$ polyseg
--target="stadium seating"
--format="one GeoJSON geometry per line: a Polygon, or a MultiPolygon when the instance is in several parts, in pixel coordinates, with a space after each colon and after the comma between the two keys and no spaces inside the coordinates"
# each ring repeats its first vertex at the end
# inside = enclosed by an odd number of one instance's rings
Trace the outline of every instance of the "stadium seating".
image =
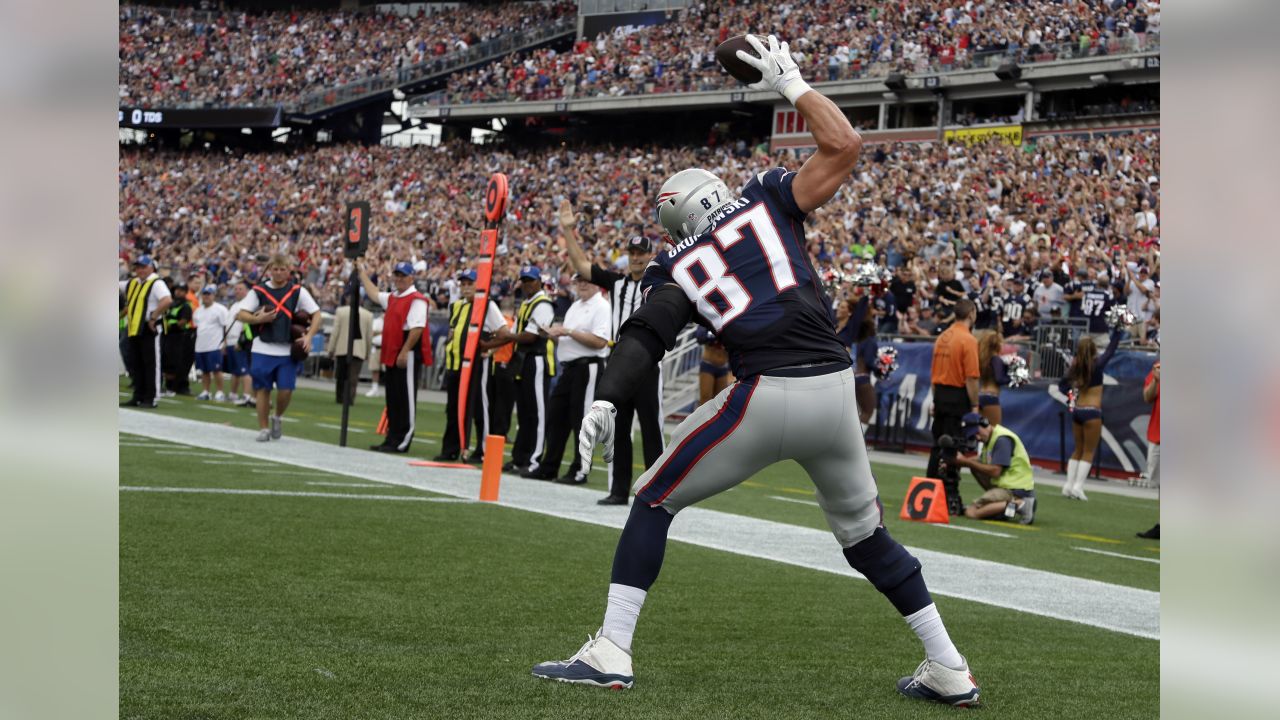
{"type": "MultiPolygon", "coordinates": [[[[625,28],[578,40],[567,53],[548,48],[517,52],[477,69],[449,76],[447,99],[454,103],[713,90],[732,86],[710,55],[717,43],[742,30],[773,31],[786,38],[807,76],[817,80],[838,80],[890,73],[996,66],[1006,60],[1032,62],[1158,48],[1160,7],[1158,0],[1095,3],[1031,0],[1021,3],[915,3],[834,1],[823,3],[697,3],[661,26],[625,28]]],[[[444,56],[483,41],[529,30],[576,12],[576,3],[560,2],[531,14],[530,2],[476,7],[466,5],[426,18],[379,14],[291,12],[256,15],[122,5],[120,11],[120,104],[131,106],[235,106],[297,103],[305,95],[444,56]]]]}
{"type": "MultiPolygon", "coordinates": [[[[508,287],[521,264],[534,264],[550,269],[565,267],[565,256],[557,246],[554,210],[562,197],[572,198],[587,221],[599,262],[612,262],[622,255],[622,244],[632,233],[660,237],[650,200],[670,169],[700,165],[721,174],[731,186],[740,186],[753,173],[777,164],[799,167],[799,159],[787,153],[773,157],[744,143],[709,150],[638,147],[619,150],[593,147],[503,150],[466,143],[404,148],[339,145],[292,153],[184,153],[122,148],[120,163],[120,262],[140,251],[151,252],[169,273],[209,269],[217,283],[257,273],[266,254],[283,250],[294,255],[326,308],[336,304],[343,270],[340,240],[344,202],[364,198],[374,203],[370,257],[376,270],[386,271],[395,259],[421,260],[423,283],[435,289],[466,267],[480,223],[480,191],[490,171],[504,171],[512,180],[511,214],[504,228],[506,247],[496,269],[499,287],[508,287]]],[[[895,264],[912,255],[921,259],[921,281],[929,283],[930,262],[946,249],[948,236],[973,258],[968,270],[1029,275],[1047,264],[1051,245],[1069,259],[1106,253],[1110,262],[1114,245],[1149,263],[1158,263],[1158,225],[1149,230],[1138,212],[1144,199],[1159,217],[1159,133],[1146,132],[1101,136],[1046,136],[1025,147],[923,143],[867,145],[855,179],[835,201],[815,214],[806,232],[817,262],[849,265],[869,253],[895,264]]]]}

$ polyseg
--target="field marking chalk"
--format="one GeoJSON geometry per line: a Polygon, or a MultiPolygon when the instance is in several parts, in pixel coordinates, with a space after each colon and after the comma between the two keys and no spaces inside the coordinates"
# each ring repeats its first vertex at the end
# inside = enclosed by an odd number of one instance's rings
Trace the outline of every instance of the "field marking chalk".
{"type": "Polygon", "coordinates": [[[934,523],[925,523],[934,527],[938,527],[969,532],[991,536],[1006,538],[1015,538],[1016,536],[1010,534],[959,525],[934,523]]]}
{"type": "Polygon", "coordinates": [[[783,497],[781,496],[772,495],[768,498],[780,501],[813,506],[817,507],[819,504],[815,501],[814,501],[783,497]]]}
{"type": "Polygon", "coordinates": [[[1160,564],[1160,560],[1151,558],[1146,558],[1096,549],[1076,546],[1072,546],[1072,549],[1092,553],[1113,557],[1139,561],[1149,563],[1160,564]]]}
{"type": "Polygon", "coordinates": [[[401,495],[384,495],[316,492],[308,491],[283,491],[252,489],[214,488],[193,488],[150,486],[120,486],[119,491],[165,493],[246,495],[263,496],[329,498],[370,500],[405,501],[456,503],[471,503],[467,499],[451,497],[432,497],[401,495]]]}
{"type": "MultiPolygon", "coordinates": [[[[924,566],[932,594],[1073,623],[1150,640],[1160,640],[1160,592],[1142,588],[917,547],[907,548],[924,566]]],[[[183,418],[119,409],[119,431],[156,439],[183,442],[264,462],[279,463],[367,481],[407,487],[471,501],[477,496],[475,470],[413,468],[404,463],[404,458],[299,439],[267,444],[254,442],[254,431],[183,418]]],[[[830,531],[696,507],[684,509],[670,529],[670,540],[857,580],[865,579],[848,565],[830,531]]],[[[603,513],[596,503],[599,488],[581,488],[532,481],[507,483],[499,507],[618,530],[625,524],[626,513],[603,513]]],[[[1006,529],[1035,527],[1003,524],[1006,529]]]]}
{"type": "Polygon", "coordinates": [[[1108,538],[1084,534],[1070,533],[1059,533],[1060,536],[1072,539],[1082,540],[1117,545],[1121,545],[1126,543],[1124,541],[1108,538]]]}

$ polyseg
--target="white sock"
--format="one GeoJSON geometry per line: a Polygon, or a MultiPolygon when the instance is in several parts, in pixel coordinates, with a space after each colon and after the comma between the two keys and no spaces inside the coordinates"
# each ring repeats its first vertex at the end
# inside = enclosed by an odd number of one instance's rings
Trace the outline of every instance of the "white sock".
{"type": "Polygon", "coordinates": [[[927,658],[953,669],[959,669],[964,667],[965,662],[949,637],[935,604],[931,604],[905,618],[911,628],[923,642],[927,658]]]}
{"type": "Polygon", "coordinates": [[[638,617],[648,592],[635,587],[612,583],[609,586],[607,607],[602,628],[603,634],[627,653],[631,654],[631,645],[638,617]]]}
{"type": "Polygon", "coordinates": [[[1076,493],[1082,493],[1085,482],[1091,469],[1091,463],[1081,460],[1078,465],[1077,474],[1078,472],[1077,479],[1075,486],[1076,493]]]}
{"type": "Polygon", "coordinates": [[[1066,478],[1062,490],[1063,495],[1069,494],[1073,489],[1074,484],[1079,461],[1073,458],[1069,460],[1067,466],[1066,478]]]}

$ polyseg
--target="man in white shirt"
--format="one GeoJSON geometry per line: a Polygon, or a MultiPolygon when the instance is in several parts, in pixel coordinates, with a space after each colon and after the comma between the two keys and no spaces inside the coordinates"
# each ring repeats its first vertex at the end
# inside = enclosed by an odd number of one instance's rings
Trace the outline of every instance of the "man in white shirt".
{"type": "Polygon", "coordinates": [[[251,328],[236,318],[253,284],[247,280],[241,280],[233,286],[236,302],[228,309],[228,316],[231,322],[226,334],[226,347],[224,368],[232,377],[231,390],[232,402],[239,406],[252,406],[256,403],[251,389],[250,366],[251,359],[250,346],[253,338],[251,328]]]}
{"type": "MultiPolygon", "coordinates": [[[[548,335],[559,340],[557,358],[562,374],[550,398],[548,413],[548,443],[535,469],[521,474],[525,477],[548,480],[555,479],[562,461],[570,429],[574,429],[575,435],[584,415],[594,401],[595,385],[612,337],[612,317],[610,303],[600,294],[600,288],[581,275],[574,274],[572,288],[577,297],[566,313],[563,324],[548,328],[548,335]]],[[[578,455],[575,441],[575,458],[567,473],[555,481],[570,484],[586,484],[589,467],[578,455]]]]}
{"type": "Polygon", "coordinates": [[[1066,305],[1065,292],[1061,285],[1056,284],[1052,271],[1045,268],[1040,274],[1040,283],[1036,288],[1033,294],[1041,320],[1045,322],[1051,322],[1053,318],[1058,317],[1066,305]]]}
{"type": "Polygon", "coordinates": [[[230,320],[227,308],[215,301],[216,285],[207,285],[202,288],[200,295],[200,304],[192,315],[196,326],[195,365],[201,374],[202,392],[197,396],[196,400],[210,400],[211,376],[217,393],[212,398],[217,402],[223,402],[226,398],[223,388],[223,350],[230,320]]]}
{"type": "Polygon", "coordinates": [[[119,283],[120,292],[125,296],[125,328],[129,357],[128,364],[133,386],[133,394],[129,400],[121,403],[121,407],[155,408],[161,391],[160,331],[157,326],[172,303],[172,296],[165,282],[156,274],[154,261],[147,255],[141,255],[134,261],[133,268],[135,277],[119,283]]]}
{"type": "Polygon", "coordinates": [[[300,340],[302,348],[309,349],[321,323],[319,306],[305,288],[291,281],[291,263],[284,255],[273,255],[264,270],[271,280],[254,286],[252,292],[246,295],[237,314],[237,320],[257,326],[251,350],[251,371],[260,431],[256,441],[265,442],[282,437],[283,419],[296,385],[296,374],[300,362],[292,357],[294,343],[291,339],[292,320],[296,313],[310,313],[310,324],[300,340]],[[276,413],[269,416],[273,386],[276,390],[276,413]]]}

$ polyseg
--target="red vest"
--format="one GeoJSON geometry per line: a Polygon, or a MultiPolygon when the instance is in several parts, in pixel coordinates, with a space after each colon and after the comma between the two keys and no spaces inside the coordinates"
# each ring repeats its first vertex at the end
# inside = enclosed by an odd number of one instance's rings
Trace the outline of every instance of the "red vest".
{"type": "MultiPolygon", "coordinates": [[[[384,366],[394,367],[403,345],[406,332],[403,328],[414,299],[426,302],[425,296],[415,290],[406,296],[397,296],[394,292],[389,295],[387,307],[383,320],[381,361],[384,366]]],[[[421,346],[422,363],[430,366],[434,361],[431,347],[429,327],[424,327],[422,331],[421,346]]]]}

